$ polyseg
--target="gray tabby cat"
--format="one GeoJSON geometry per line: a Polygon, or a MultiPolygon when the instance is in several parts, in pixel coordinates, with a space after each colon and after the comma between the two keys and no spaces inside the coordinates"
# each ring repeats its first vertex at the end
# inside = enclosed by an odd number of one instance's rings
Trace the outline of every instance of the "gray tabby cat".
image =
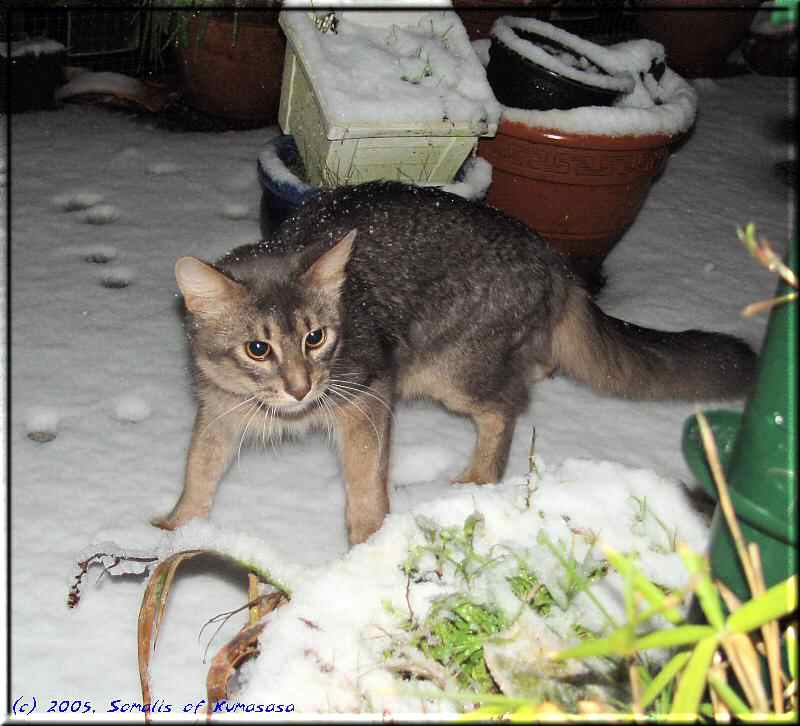
{"type": "Polygon", "coordinates": [[[185,302],[198,402],[183,491],[171,513],[153,523],[168,529],[209,513],[217,485],[246,434],[268,437],[325,426],[336,433],[347,494],[346,521],[350,544],[362,542],[379,528],[389,508],[387,481],[393,405],[397,399],[424,396],[440,401],[451,411],[471,417],[478,433],[471,460],[454,481],[481,483],[499,481],[506,465],[516,417],[527,407],[530,383],[557,370],[601,393],[633,399],[713,399],[746,395],[754,378],[755,354],[745,342],[724,334],[695,331],[665,332],[647,329],[607,316],[594,304],[560,256],[524,225],[496,210],[440,191],[384,182],[337,189],[311,197],[268,241],[236,248],[212,266],[188,256],[177,261],[176,277],[185,302]]]}

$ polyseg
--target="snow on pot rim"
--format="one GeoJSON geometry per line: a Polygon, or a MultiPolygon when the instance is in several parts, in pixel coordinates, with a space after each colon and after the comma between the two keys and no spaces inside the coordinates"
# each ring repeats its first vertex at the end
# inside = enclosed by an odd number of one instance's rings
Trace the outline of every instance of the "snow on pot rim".
{"type": "MultiPolygon", "coordinates": [[[[616,137],[623,136],[662,135],[673,137],[688,131],[694,122],[697,110],[697,91],[685,80],[666,65],[660,78],[656,79],[651,69],[665,60],[663,45],[646,39],[631,40],[609,46],[598,46],[573,36],[572,37],[593,47],[591,60],[601,59],[603,69],[612,72],[628,72],[634,80],[633,90],[621,97],[612,107],[588,106],[565,110],[538,111],[503,106],[502,119],[535,128],[551,129],[555,132],[616,137]]],[[[514,19],[522,29],[528,28],[540,34],[549,32],[557,40],[566,32],[535,19],[514,19]]],[[[504,16],[495,23],[495,27],[508,18],[504,16]]]]}
{"type": "Polygon", "coordinates": [[[520,56],[551,73],[581,84],[614,93],[630,93],[636,84],[633,75],[627,66],[620,67],[613,53],[608,53],[605,48],[550,24],[533,18],[502,16],[494,24],[491,31],[492,37],[520,56]],[[517,33],[532,35],[548,41],[564,51],[557,56],[517,33]],[[574,57],[570,50],[579,56],[574,57]]]}
{"type": "MultiPolygon", "coordinates": [[[[272,212],[279,215],[279,221],[309,197],[318,191],[319,187],[309,184],[292,171],[290,167],[296,162],[300,162],[300,155],[292,135],[279,135],[272,138],[260,153],[257,160],[257,172],[262,191],[271,197],[272,212]]],[[[484,197],[491,182],[491,163],[479,157],[472,157],[465,161],[452,183],[436,187],[469,200],[478,200],[484,197]]]]}

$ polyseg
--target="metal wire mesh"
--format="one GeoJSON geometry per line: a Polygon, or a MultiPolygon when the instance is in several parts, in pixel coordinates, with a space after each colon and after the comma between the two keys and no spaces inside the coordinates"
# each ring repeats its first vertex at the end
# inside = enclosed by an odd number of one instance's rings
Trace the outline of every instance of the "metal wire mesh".
{"type": "Polygon", "coordinates": [[[84,66],[96,71],[112,71],[134,76],[145,76],[152,70],[149,59],[141,54],[143,25],[141,12],[136,9],[104,9],[84,7],[68,9],[16,9],[0,15],[0,42],[30,38],[46,37],[61,43],[67,48],[67,60],[68,64],[84,66]]]}

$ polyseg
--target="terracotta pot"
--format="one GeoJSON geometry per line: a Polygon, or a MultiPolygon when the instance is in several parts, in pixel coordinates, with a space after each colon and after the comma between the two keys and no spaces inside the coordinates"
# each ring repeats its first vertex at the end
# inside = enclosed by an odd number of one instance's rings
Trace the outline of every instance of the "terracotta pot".
{"type": "Polygon", "coordinates": [[[665,45],[667,65],[684,77],[718,77],[725,74],[726,58],[735,50],[745,37],[752,22],[761,0],[641,0],[637,23],[641,34],[665,45]]]}
{"type": "Polygon", "coordinates": [[[490,39],[490,30],[497,18],[506,15],[512,15],[516,17],[533,17],[543,20],[547,19],[556,0],[529,0],[524,3],[511,3],[507,0],[454,0],[453,5],[456,12],[464,25],[470,40],[490,39]]]}
{"type": "Polygon", "coordinates": [[[277,24],[259,24],[247,22],[246,17],[240,18],[235,33],[233,19],[211,16],[192,18],[188,23],[188,47],[178,49],[178,74],[188,103],[202,112],[231,119],[268,124],[277,122],[285,48],[285,38],[277,24]]]}
{"type": "Polygon", "coordinates": [[[613,137],[609,136],[569,134],[557,130],[537,128],[502,119],[495,139],[480,139],[478,153],[493,165],[493,174],[487,202],[524,221],[546,241],[570,257],[576,269],[589,279],[596,276],[603,261],[638,213],[654,178],[664,169],[669,155],[669,146],[676,138],[665,134],[613,137]]]}

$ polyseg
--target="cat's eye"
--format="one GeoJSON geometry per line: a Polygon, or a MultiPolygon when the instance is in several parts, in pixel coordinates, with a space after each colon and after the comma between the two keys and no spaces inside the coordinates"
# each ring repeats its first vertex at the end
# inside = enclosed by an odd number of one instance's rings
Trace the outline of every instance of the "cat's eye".
{"type": "Polygon", "coordinates": [[[306,348],[313,349],[320,347],[325,341],[326,337],[326,333],[324,328],[319,328],[308,333],[305,338],[306,348]]]}
{"type": "Polygon", "coordinates": [[[271,346],[266,341],[250,341],[245,344],[245,353],[252,359],[258,361],[263,361],[268,357],[271,351],[271,346]]]}

